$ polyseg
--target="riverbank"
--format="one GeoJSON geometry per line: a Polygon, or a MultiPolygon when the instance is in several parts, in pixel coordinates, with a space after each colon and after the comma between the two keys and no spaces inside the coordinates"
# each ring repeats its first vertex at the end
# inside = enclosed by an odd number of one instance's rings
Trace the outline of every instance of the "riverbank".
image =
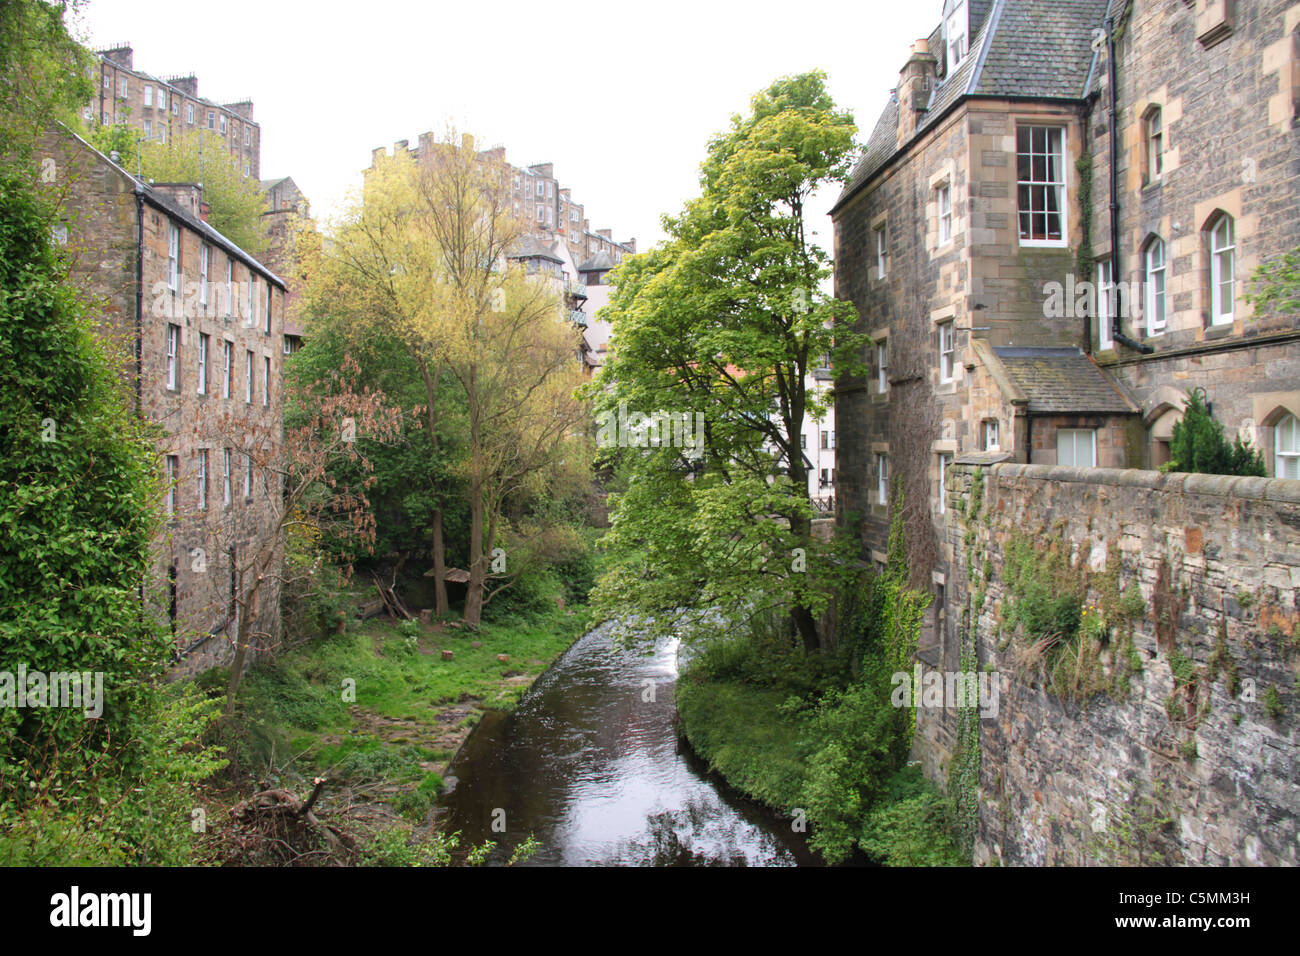
{"type": "MultiPolygon", "coordinates": [[[[581,607],[486,624],[475,632],[453,626],[379,620],[351,622],[343,634],[330,634],[250,671],[243,682],[235,719],[223,729],[222,741],[233,764],[224,781],[209,788],[209,818],[218,825],[208,853],[215,863],[240,848],[232,845],[229,808],[256,792],[283,790],[304,799],[323,780],[314,812],[317,817],[341,824],[355,845],[354,862],[386,864],[445,863],[455,858],[455,841],[433,829],[430,812],[443,789],[447,766],[485,711],[511,711],[536,678],[589,627],[589,614],[581,607]]],[[[293,862],[253,858],[233,862],[293,862]]]]}
{"type": "Polygon", "coordinates": [[[875,863],[894,866],[960,866],[968,863],[958,848],[949,801],[912,766],[906,765],[906,736],[899,731],[912,712],[893,710],[878,675],[851,676],[845,662],[805,657],[799,650],[766,640],[730,639],[707,648],[687,665],[676,686],[676,700],[680,730],[692,749],[734,788],[790,818],[792,826],[807,826],[813,836],[811,844],[830,863],[843,863],[859,852],[875,863]]]}

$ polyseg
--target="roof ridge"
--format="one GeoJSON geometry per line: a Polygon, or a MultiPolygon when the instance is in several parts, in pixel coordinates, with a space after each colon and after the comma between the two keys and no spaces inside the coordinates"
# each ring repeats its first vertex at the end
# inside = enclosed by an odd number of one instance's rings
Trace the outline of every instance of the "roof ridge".
{"type": "Polygon", "coordinates": [[[973,67],[971,77],[966,90],[966,95],[973,94],[983,73],[988,53],[992,43],[992,39],[997,30],[1005,0],[994,0],[994,4],[985,21],[983,38],[979,55],[973,67]]]}

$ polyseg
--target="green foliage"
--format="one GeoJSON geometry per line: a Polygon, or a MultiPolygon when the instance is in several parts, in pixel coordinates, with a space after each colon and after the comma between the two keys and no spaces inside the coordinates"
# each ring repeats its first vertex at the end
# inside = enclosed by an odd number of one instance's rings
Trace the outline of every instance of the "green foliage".
{"type": "Polygon", "coordinates": [[[1294,313],[1300,310],[1300,246],[1285,253],[1273,257],[1260,264],[1250,278],[1247,300],[1261,310],[1265,309],[1279,313],[1294,313]]]}
{"type": "Polygon", "coordinates": [[[1270,684],[1261,695],[1261,703],[1265,712],[1269,718],[1275,721],[1282,717],[1284,710],[1279,692],[1276,686],[1270,684]]]}
{"type": "Polygon", "coordinates": [[[1091,843],[1101,865],[1118,866],[1152,866],[1171,865],[1177,862],[1176,834],[1174,830],[1176,815],[1169,786],[1161,780],[1155,780],[1148,787],[1140,782],[1122,784],[1119,799],[1106,805],[1104,828],[1094,835],[1091,843]]]}
{"type": "Polygon", "coordinates": [[[1204,389],[1192,389],[1182,420],[1175,424],[1170,444],[1170,460],[1162,469],[1174,472],[1253,476],[1265,476],[1266,472],[1262,454],[1237,436],[1230,442],[1225,438],[1223,426],[1212,417],[1206,404],[1204,389]]]}
{"type": "Polygon", "coordinates": [[[911,765],[896,772],[888,781],[884,798],[878,806],[867,814],[858,845],[867,855],[888,866],[926,867],[967,865],[968,860],[954,840],[952,815],[954,809],[921,773],[919,766],[911,765]]]}
{"type": "Polygon", "coordinates": [[[0,157],[18,167],[26,164],[32,146],[51,121],[58,120],[75,127],[77,115],[95,94],[93,56],[71,37],[64,22],[65,11],[77,11],[82,5],[81,0],[65,3],[51,3],[40,0],[0,0],[0,157]]]}

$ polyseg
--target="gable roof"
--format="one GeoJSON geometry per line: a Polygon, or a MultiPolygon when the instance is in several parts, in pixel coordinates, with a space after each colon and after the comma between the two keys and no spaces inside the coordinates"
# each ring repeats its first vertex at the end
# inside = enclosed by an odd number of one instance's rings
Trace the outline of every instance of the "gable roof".
{"type": "Polygon", "coordinates": [[[994,347],[992,351],[1008,377],[1027,399],[1029,414],[1063,414],[1086,413],[1133,414],[1139,411],[1138,406],[1111,377],[1078,348],[994,347]]]}
{"type": "MultiPolygon", "coordinates": [[[[898,143],[899,103],[895,92],[879,118],[859,160],[831,211],[832,215],[909,145],[927,134],[957,104],[973,97],[1084,101],[1091,91],[1098,53],[1092,50],[1093,31],[1102,25],[1111,0],[972,0],[969,53],[955,70],[935,81],[926,112],[921,116],[914,137],[900,148],[898,143]]],[[[930,38],[930,49],[943,52],[942,25],[930,38]]]]}

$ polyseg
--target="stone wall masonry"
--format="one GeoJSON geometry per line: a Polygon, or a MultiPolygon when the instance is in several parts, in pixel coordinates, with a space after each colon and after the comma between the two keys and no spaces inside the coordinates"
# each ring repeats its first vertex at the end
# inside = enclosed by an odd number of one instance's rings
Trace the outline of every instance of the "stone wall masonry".
{"type": "MultiPolygon", "coordinates": [[[[1300,861],[1300,693],[1300,481],[1001,463],[985,470],[959,465],[948,470],[945,534],[952,556],[946,588],[950,643],[971,623],[979,665],[1002,675],[998,715],[979,721],[981,756],[976,861],[1017,865],[1151,863],[1182,865],[1294,865],[1300,861]],[[1144,606],[1132,616],[1131,654],[1121,642],[1121,627],[1113,627],[1098,659],[1108,678],[1126,668],[1128,686],[1084,699],[1058,697],[1025,654],[1027,643],[1005,623],[1016,600],[1005,579],[1008,546],[1016,534],[1031,536],[1035,549],[1059,540],[1088,591],[1084,603],[1100,603],[1101,576],[1117,572],[1120,588],[1138,587],[1144,606]],[[1176,689],[1174,667],[1197,674],[1189,720],[1171,718],[1167,705],[1176,689]]],[[[933,778],[946,777],[954,745],[942,711],[921,711],[914,754],[933,778]]]]}

